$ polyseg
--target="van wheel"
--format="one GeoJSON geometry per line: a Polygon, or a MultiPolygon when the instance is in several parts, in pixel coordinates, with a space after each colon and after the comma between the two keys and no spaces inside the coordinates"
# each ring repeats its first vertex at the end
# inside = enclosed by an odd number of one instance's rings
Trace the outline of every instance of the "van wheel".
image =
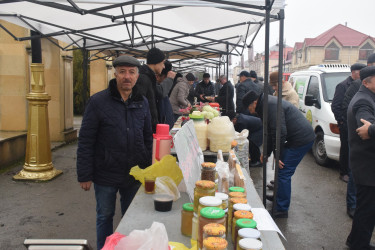
{"type": "Polygon", "coordinates": [[[315,159],[316,163],[322,166],[327,166],[330,160],[327,156],[324,140],[324,133],[321,131],[320,131],[316,133],[316,137],[312,148],[313,155],[315,159]]]}

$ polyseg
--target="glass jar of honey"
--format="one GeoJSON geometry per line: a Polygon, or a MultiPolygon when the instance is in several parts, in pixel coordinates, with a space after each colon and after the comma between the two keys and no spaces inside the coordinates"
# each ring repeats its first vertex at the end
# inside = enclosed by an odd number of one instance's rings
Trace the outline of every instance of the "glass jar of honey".
{"type": "Polygon", "coordinates": [[[238,229],[237,244],[237,250],[240,249],[241,249],[239,245],[239,241],[246,238],[250,238],[258,240],[260,240],[260,238],[261,234],[259,230],[251,228],[243,228],[239,230],[238,229]]]}
{"type": "Polygon", "coordinates": [[[222,200],[214,196],[204,196],[199,199],[198,214],[198,216],[200,216],[200,212],[202,208],[209,207],[214,207],[221,208],[222,202],[222,200]]]}
{"type": "Polygon", "coordinates": [[[212,237],[216,237],[225,238],[226,236],[226,230],[224,225],[216,223],[212,223],[208,224],[203,227],[203,241],[205,238],[212,237]]]}
{"type": "Polygon", "coordinates": [[[201,165],[201,180],[207,180],[215,182],[216,178],[216,168],[215,170],[216,164],[212,162],[203,162],[201,165]]]}
{"type": "MultiPolygon", "coordinates": [[[[234,239],[237,239],[238,235],[238,231],[243,228],[251,228],[255,229],[257,225],[257,224],[253,219],[241,218],[243,219],[238,219],[236,220],[235,229],[234,239]]],[[[234,240],[233,242],[234,246],[236,246],[236,242],[234,240]]]]}
{"type": "Polygon", "coordinates": [[[227,246],[228,244],[226,240],[222,238],[216,237],[210,237],[203,240],[203,250],[227,250],[227,246]]]}
{"type": "Polygon", "coordinates": [[[225,226],[225,213],[223,209],[214,207],[207,207],[200,210],[201,214],[199,218],[198,237],[198,246],[201,250],[203,246],[203,227],[208,224],[213,223],[221,224],[221,225],[225,226]]]}
{"type": "Polygon", "coordinates": [[[199,200],[201,197],[208,196],[214,196],[215,194],[215,183],[211,181],[203,180],[201,180],[196,182],[194,192],[194,212],[196,213],[198,212],[199,200]]]}
{"type": "Polygon", "coordinates": [[[262,242],[258,240],[250,238],[244,238],[246,239],[241,239],[239,242],[239,249],[236,250],[261,250],[263,246],[262,242]]]}
{"type": "Polygon", "coordinates": [[[237,237],[235,228],[236,224],[236,221],[239,219],[252,219],[253,217],[253,216],[252,212],[248,211],[239,210],[235,212],[234,215],[232,223],[232,229],[231,227],[232,232],[231,233],[232,241],[234,244],[235,246],[236,241],[235,241],[237,237]]]}
{"type": "Polygon", "coordinates": [[[215,193],[215,197],[216,197],[222,200],[222,206],[221,208],[225,210],[226,209],[228,208],[228,195],[224,193],[218,192],[215,193]]]}
{"type": "Polygon", "coordinates": [[[181,233],[186,236],[191,236],[192,234],[192,223],[194,206],[193,203],[186,203],[182,206],[181,215],[181,233]]]}
{"type": "Polygon", "coordinates": [[[228,232],[232,231],[231,230],[231,223],[233,215],[233,205],[236,204],[247,204],[247,199],[245,198],[230,198],[229,204],[228,207],[228,232]]]}
{"type": "Polygon", "coordinates": [[[245,193],[245,189],[242,187],[233,186],[229,188],[229,192],[240,192],[245,193]]]}

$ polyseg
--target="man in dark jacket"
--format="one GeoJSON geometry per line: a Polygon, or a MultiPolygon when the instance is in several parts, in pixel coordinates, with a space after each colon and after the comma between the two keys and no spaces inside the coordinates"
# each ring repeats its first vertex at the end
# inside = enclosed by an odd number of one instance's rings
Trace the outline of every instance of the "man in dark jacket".
{"type": "MultiPolygon", "coordinates": [[[[315,134],[310,123],[296,107],[287,101],[282,100],[282,109],[280,123],[281,128],[280,147],[280,153],[279,170],[277,179],[278,183],[278,190],[276,198],[276,212],[274,212],[274,218],[287,218],[290,204],[291,194],[291,179],[298,165],[304,156],[311,148],[315,138],[315,134]]],[[[273,96],[268,96],[268,103],[264,103],[263,94],[259,95],[255,91],[250,91],[243,97],[243,106],[248,107],[249,113],[257,116],[263,120],[264,116],[263,111],[263,105],[268,105],[268,112],[267,116],[268,120],[268,138],[267,157],[276,150],[277,109],[277,97],[273,96]]],[[[273,200],[273,196],[267,196],[267,199],[273,200]]],[[[261,156],[261,162],[264,157],[261,156]]]]}
{"type": "Polygon", "coordinates": [[[346,110],[344,110],[342,105],[346,90],[347,90],[354,80],[359,79],[359,71],[367,65],[356,63],[351,66],[351,75],[343,81],[337,85],[331,107],[340,130],[340,140],[341,144],[340,151],[340,160],[339,158],[340,166],[340,179],[344,181],[344,182],[348,182],[349,178],[348,173],[349,169],[348,162],[348,152],[349,152],[346,126],[344,123],[344,113],[346,113],[346,110]]]}
{"type": "Polygon", "coordinates": [[[203,76],[203,80],[196,86],[195,91],[195,96],[197,97],[197,101],[204,102],[210,102],[210,100],[206,98],[209,97],[211,97],[215,95],[214,90],[214,85],[210,80],[210,74],[208,73],[204,73],[203,76]]]}
{"type": "Polygon", "coordinates": [[[219,79],[222,86],[217,97],[211,97],[211,101],[219,103],[219,104],[222,109],[222,115],[225,116],[227,115],[228,111],[234,111],[234,100],[233,102],[234,94],[234,88],[231,82],[226,79],[228,78],[224,75],[221,75],[219,79]],[[228,102],[228,106],[227,108],[227,104],[228,102]]]}
{"type": "Polygon", "coordinates": [[[242,102],[244,96],[247,92],[252,91],[256,92],[259,96],[262,91],[258,85],[251,81],[249,72],[245,71],[242,71],[239,75],[239,80],[240,82],[241,83],[237,84],[236,91],[236,111],[237,113],[241,113],[249,115],[248,111],[246,107],[243,107],[242,102]]]}
{"type": "Polygon", "coordinates": [[[116,196],[118,191],[121,196],[121,210],[123,216],[141,184],[128,174],[131,168],[137,165],[144,169],[151,165],[152,151],[152,139],[151,118],[147,99],[140,94],[135,84],[139,75],[138,71],[139,61],[129,56],[120,56],[114,60],[113,65],[115,69],[115,79],[110,80],[108,88],[92,96],[89,101],[84,114],[80,131],[77,152],[77,175],[81,188],[86,191],[90,190],[93,181],[97,205],[96,210],[97,249],[102,249],[106,238],[113,233],[113,217],[115,212],[116,196]]]}
{"type": "Polygon", "coordinates": [[[375,66],[370,66],[360,70],[360,77],[362,84],[359,90],[350,102],[347,113],[347,118],[349,142],[349,154],[350,166],[352,171],[357,193],[356,196],[357,200],[357,204],[353,220],[352,228],[346,243],[352,249],[370,249],[370,242],[375,224],[375,178],[375,142],[374,137],[363,141],[357,133],[357,129],[362,126],[361,118],[371,123],[375,123],[375,66]]]}
{"type": "Polygon", "coordinates": [[[147,56],[147,64],[140,67],[139,73],[139,77],[136,84],[138,88],[140,93],[147,98],[149,105],[151,116],[152,128],[154,133],[156,133],[156,126],[159,122],[158,100],[162,99],[162,88],[157,87],[156,75],[161,74],[161,73],[165,66],[164,64],[165,56],[161,50],[157,48],[153,48],[148,51],[147,56]]]}

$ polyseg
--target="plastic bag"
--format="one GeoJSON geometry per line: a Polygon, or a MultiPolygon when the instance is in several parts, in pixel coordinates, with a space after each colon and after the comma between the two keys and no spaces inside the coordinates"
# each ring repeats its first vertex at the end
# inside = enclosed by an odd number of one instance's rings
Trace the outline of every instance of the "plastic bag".
{"type": "Polygon", "coordinates": [[[100,250],[114,250],[115,247],[121,239],[125,237],[126,236],[120,233],[116,232],[106,238],[105,243],[102,249],[100,250]]]}
{"type": "Polygon", "coordinates": [[[164,194],[168,194],[173,196],[174,198],[173,200],[175,201],[180,198],[180,193],[174,181],[168,176],[163,176],[161,177],[157,177],[155,183],[156,189],[155,187],[155,192],[157,193],[164,194]]]}
{"type": "Polygon", "coordinates": [[[169,248],[167,231],[163,223],[153,222],[149,229],[141,230],[133,230],[128,236],[121,239],[115,247],[114,250],[168,250],[169,248]]]}
{"type": "Polygon", "coordinates": [[[170,155],[167,155],[162,158],[160,162],[157,162],[150,166],[145,169],[141,169],[137,166],[133,167],[130,171],[130,175],[134,176],[135,179],[139,181],[144,185],[144,177],[147,176],[152,176],[156,178],[158,177],[165,176],[169,176],[174,181],[176,185],[179,185],[183,177],[181,170],[177,164],[176,162],[176,158],[170,155]]]}
{"type": "Polygon", "coordinates": [[[216,170],[218,174],[218,192],[228,193],[229,191],[229,167],[228,163],[218,160],[216,163],[216,170]]]}

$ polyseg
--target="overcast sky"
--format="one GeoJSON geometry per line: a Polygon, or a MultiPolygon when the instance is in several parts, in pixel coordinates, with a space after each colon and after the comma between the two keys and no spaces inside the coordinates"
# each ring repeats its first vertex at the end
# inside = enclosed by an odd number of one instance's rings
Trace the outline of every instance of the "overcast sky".
{"type": "MultiPolygon", "coordinates": [[[[284,35],[286,42],[289,46],[294,47],[295,42],[302,42],[306,38],[313,38],[317,36],[338,24],[343,24],[347,23],[348,27],[371,36],[375,37],[375,0],[285,0],[287,5],[285,8],[284,35]]],[[[270,46],[276,45],[279,37],[279,22],[271,23],[270,38],[270,46]]],[[[264,52],[264,34],[265,30],[263,27],[254,42],[254,48],[255,52],[264,52]]]]}

